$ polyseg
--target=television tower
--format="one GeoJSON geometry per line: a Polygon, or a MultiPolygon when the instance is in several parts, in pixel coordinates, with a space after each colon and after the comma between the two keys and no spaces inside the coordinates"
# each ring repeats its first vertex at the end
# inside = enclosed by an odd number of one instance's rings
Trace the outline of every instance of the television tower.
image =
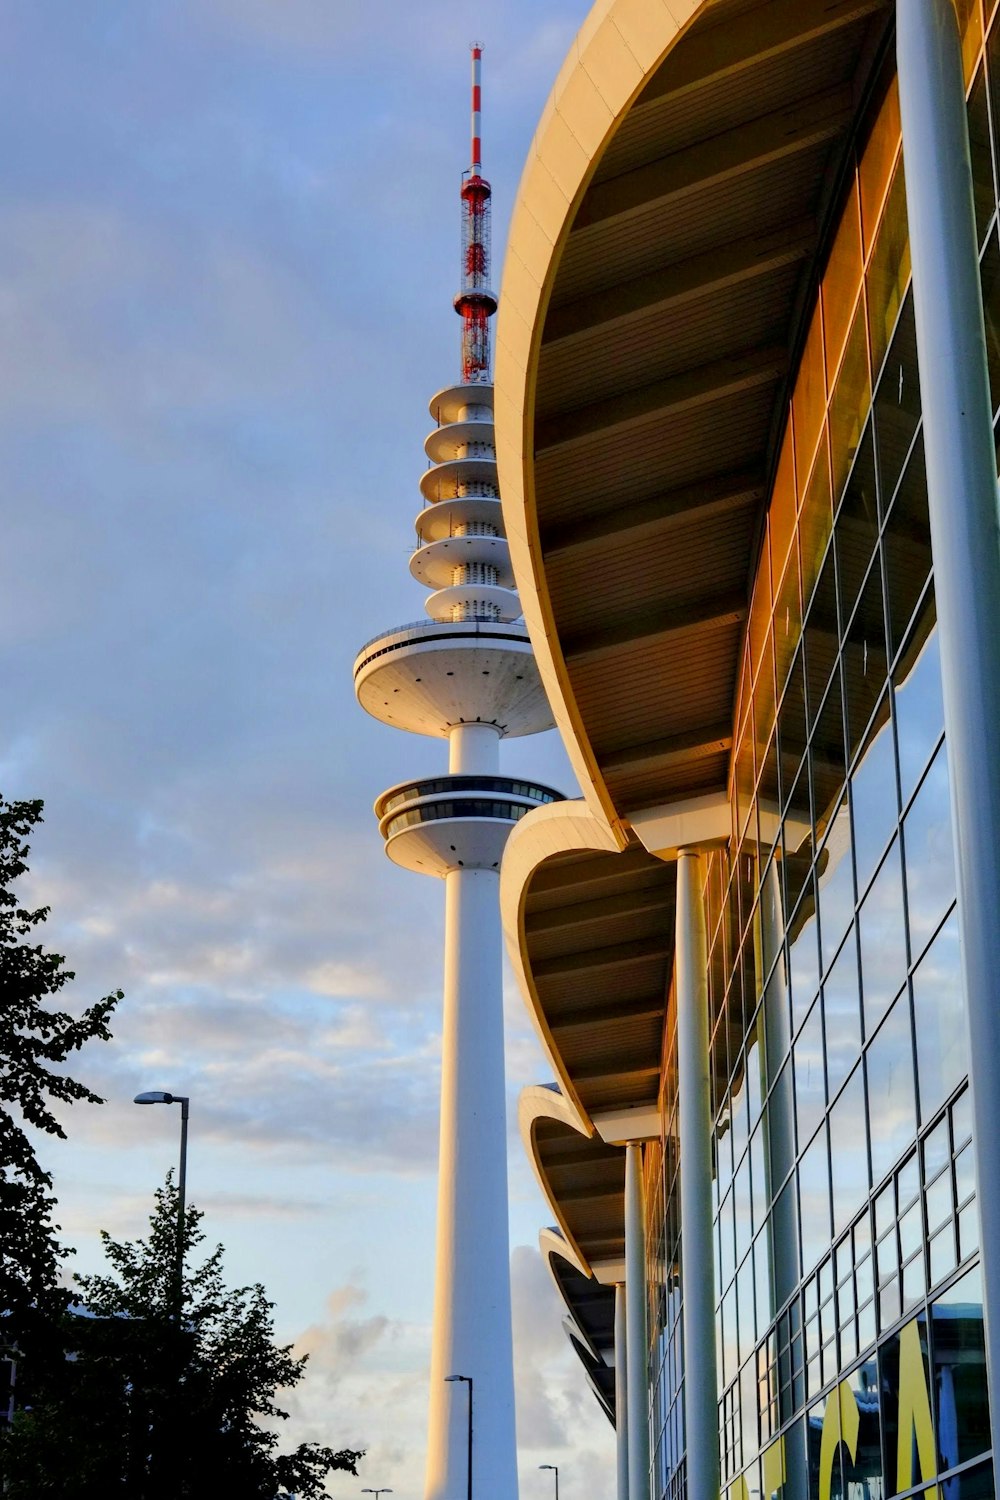
{"type": "Polygon", "coordinates": [[[398,627],[367,643],[354,664],[355,691],[363,709],[389,725],[449,742],[448,774],[393,786],[376,800],[375,810],[390,859],[410,870],[443,878],[445,884],[444,995],[436,1270],[426,1488],[426,1500],[460,1500],[467,1494],[497,1500],[517,1500],[517,1483],[509,1262],[501,938],[497,871],[512,824],[533,807],[560,795],[548,788],[499,775],[499,741],[548,729],[552,721],[521,615],[502,518],[494,438],[489,321],[498,304],[490,285],[490,184],[481,176],[481,46],[472,46],[472,144],[470,169],[461,178],[462,280],[454,305],[462,320],[461,382],[435,394],[429,408],[437,425],[424,444],[430,465],[419,482],[425,504],[415,522],[418,544],[409,564],[412,575],[432,591],[425,602],[430,621],[398,627]]]}

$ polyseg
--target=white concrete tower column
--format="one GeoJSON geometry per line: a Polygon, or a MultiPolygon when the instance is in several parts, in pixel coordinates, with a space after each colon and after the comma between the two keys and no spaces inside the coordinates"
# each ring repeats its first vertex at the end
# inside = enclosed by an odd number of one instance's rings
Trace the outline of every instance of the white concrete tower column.
{"type": "Polygon", "coordinates": [[[703,857],[695,848],[681,848],[677,860],[676,937],[675,957],[676,975],[681,1227],[687,1492],[691,1500],[717,1500],[720,1486],[718,1408],[715,1338],[710,1076],[707,977],[707,943],[703,896],[705,873],[703,857]]]}
{"type": "Polygon", "coordinates": [[[956,856],[959,922],[970,1042],[970,1079],[973,1108],[993,1451],[1000,1454],[1000,1107],[996,1065],[1000,1052],[1000,771],[996,750],[1000,723],[1000,537],[998,533],[997,476],[973,203],[965,91],[956,15],[950,0],[897,0],[897,58],[930,521],[956,856]]]}
{"type": "Polygon", "coordinates": [[[649,1440],[645,1244],[642,1173],[642,1146],[635,1142],[626,1144],[624,1211],[626,1288],[626,1333],[628,1488],[629,1500],[649,1500],[650,1487],[649,1464],[650,1451],[649,1440]]]}
{"type": "Polygon", "coordinates": [[[510,1500],[517,1488],[509,1265],[500,919],[496,871],[484,869],[456,869],[446,874],[445,955],[437,1246],[426,1493],[428,1500],[464,1500],[468,1482],[468,1385],[445,1382],[448,1375],[470,1376],[474,1383],[472,1494],[479,1500],[510,1500]]]}
{"type": "Polygon", "coordinates": [[[614,1329],[615,1351],[615,1399],[617,1478],[617,1500],[629,1500],[628,1397],[627,1352],[628,1348],[626,1290],[624,1283],[615,1283],[615,1320],[614,1329]]]}

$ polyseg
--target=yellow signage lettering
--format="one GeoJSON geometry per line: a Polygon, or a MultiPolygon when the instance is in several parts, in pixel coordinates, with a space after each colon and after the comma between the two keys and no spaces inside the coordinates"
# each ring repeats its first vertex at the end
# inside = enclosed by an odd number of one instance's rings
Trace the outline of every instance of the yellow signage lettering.
{"type": "MultiPolygon", "coordinates": [[[[929,1395],[917,1323],[914,1319],[901,1330],[899,1341],[899,1379],[896,1492],[908,1490],[915,1482],[913,1471],[914,1447],[918,1458],[921,1481],[936,1475],[937,1462],[929,1395]]],[[[939,1500],[939,1488],[935,1486],[927,1492],[926,1500],[939,1500]]]]}
{"type": "Polygon", "coordinates": [[[822,1430],[819,1472],[819,1500],[831,1500],[833,1472],[838,1446],[842,1441],[847,1448],[852,1460],[856,1458],[860,1421],[860,1415],[854,1393],[846,1379],[828,1399],[822,1430]]]}

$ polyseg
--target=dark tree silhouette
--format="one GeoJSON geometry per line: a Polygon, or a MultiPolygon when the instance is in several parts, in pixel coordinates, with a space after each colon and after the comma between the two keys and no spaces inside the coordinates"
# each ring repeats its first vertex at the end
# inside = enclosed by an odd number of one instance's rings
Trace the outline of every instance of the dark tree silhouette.
{"type": "Polygon", "coordinates": [[[7,1440],[6,1479],[10,1498],[54,1496],[85,1500],[119,1496],[134,1500],[204,1500],[230,1494],[245,1500],[272,1500],[290,1493],[307,1500],[326,1495],[324,1480],[332,1470],[355,1472],[361,1451],[302,1444],[290,1454],[279,1453],[275,1425],[287,1416],[275,1395],[299,1382],[306,1362],[274,1342],[273,1307],[261,1285],[230,1290],[224,1285],[221,1245],[191,1270],[192,1253],[203,1240],[198,1209],[186,1209],[184,1233],[185,1272],[178,1317],[176,1275],[178,1195],[171,1176],[157,1194],[146,1239],[122,1243],[102,1234],[111,1274],[77,1277],[84,1309],[65,1316],[66,1359],[49,1365],[46,1383],[36,1390],[32,1410],[19,1412],[7,1440]]]}
{"type": "Polygon", "coordinates": [[[42,821],[42,801],[10,802],[0,798],[0,1343],[17,1348],[38,1347],[45,1339],[48,1322],[65,1307],[68,1296],[57,1284],[59,1261],[65,1252],[57,1241],[51,1176],[40,1163],[26,1127],[65,1139],[65,1133],[52,1110],[53,1103],[104,1102],[61,1069],[68,1056],[92,1039],[109,1040],[108,1022],[121,991],[89,1007],[78,1020],[50,1003],[74,976],[61,956],[46,952],[34,938],[50,908],[24,909],[11,887],[26,873],[31,830],[42,821]]]}

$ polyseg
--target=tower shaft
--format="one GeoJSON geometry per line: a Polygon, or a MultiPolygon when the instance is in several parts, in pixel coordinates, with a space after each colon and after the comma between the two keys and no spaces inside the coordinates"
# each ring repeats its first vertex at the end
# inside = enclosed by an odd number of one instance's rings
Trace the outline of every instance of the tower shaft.
{"type": "Polygon", "coordinates": [[[480,48],[473,47],[472,163],[462,182],[462,287],[453,304],[463,320],[462,382],[437,393],[430,403],[436,426],[423,445],[431,464],[419,481],[425,504],[416,521],[418,545],[409,562],[412,575],[430,589],[426,623],[398,627],[367,643],[355,663],[355,692],[366,711],[397,728],[449,740],[449,773],[391,786],[374,804],[390,859],[416,872],[443,877],[446,891],[439,1188],[426,1500],[459,1500],[471,1490],[478,1500],[518,1500],[510,1289],[499,865],[510,828],[531,808],[558,798],[558,792],[499,774],[499,739],[549,729],[552,722],[517,598],[499,497],[490,377],[489,319],[497,305],[489,286],[489,184],[480,173],[480,48]]]}
{"type": "Polygon", "coordinates": [[[498,877],[493,870],[459,869],[446,875],[444,1000],[436,1270],[425,1500],[459,1500],[467,1493],[469,1387],[463,1382],[446,1383],[446,1376],[458,1373],[472,1378],[474,1392],[472,1494],[516,1500],[517,1482],[509,1259],[501,952],[498,877]]]}

